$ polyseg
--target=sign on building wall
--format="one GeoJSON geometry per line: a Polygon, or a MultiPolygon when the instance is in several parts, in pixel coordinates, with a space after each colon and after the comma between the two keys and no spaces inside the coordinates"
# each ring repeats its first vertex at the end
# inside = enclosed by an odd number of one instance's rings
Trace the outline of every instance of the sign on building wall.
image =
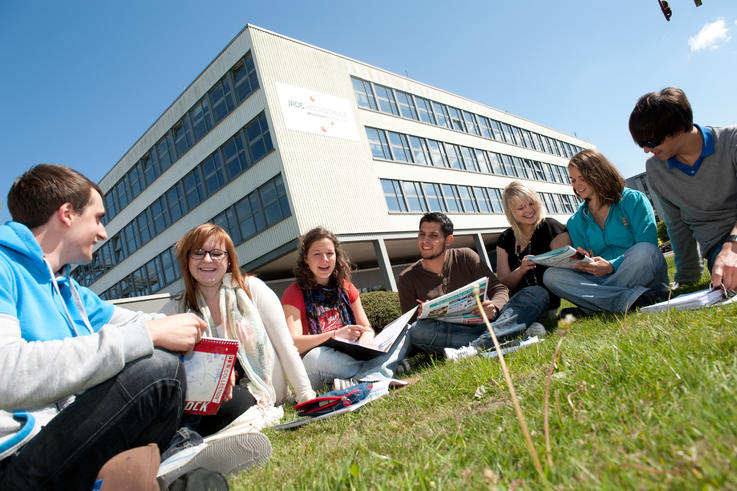
{"type": "Polygon", "coordinates": [[[276,85],[285,122],[287,129],[352,140],[358,140],[355,121],[353,117],[351,102],[345,99],[277,82],[276,85]]]}

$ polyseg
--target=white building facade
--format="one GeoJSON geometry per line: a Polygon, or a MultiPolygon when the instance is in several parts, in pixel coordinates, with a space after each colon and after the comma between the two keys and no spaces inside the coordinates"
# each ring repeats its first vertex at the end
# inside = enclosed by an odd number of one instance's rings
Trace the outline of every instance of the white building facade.
{"type": "Polygon", "coordinates": [[[242,269],[257,274],[279,292],[292,281],[299,236],[319,224],[337,233],[358,270],[353,280],[359,288],[394,290],[397,272],[418,258],[416,238],[420,216],[427,211],[444,211],[455,222],[455,245],[473,246],[487,261],[499,233],[508,227],[501,203],[501,190],[512,180],[521,180],[541,194],[550,215],[564,222],[579,204],[569,185],[566,166],[570,157],[590,143],[512,115],[346,57],[249,25],[239,34],[153,124],[99,183],[103,190],[109,239],[95,250],[92,263],[74,269],[75,278],[109,300],[182,290],[172,246],[185,232],[209,220],[225,227],[235,242],[242,269]]]}

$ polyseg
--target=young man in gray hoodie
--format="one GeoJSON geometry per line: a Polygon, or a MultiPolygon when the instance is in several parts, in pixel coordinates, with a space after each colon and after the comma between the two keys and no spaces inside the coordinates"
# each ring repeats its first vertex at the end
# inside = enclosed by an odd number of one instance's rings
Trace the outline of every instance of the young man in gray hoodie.
{"type": "Polygon", "coordinates": [[[100,188],[78,172],[66,167],[46,164],[34,167],[13,183],[6,202],[14,220],[0,226],[0,489],[91,489],[98,471],[107,460],[129,448],[155,443],[164,451],[180,424],[186,387],[182,365],[177,354],[193,349],[207,324],[192,313],[172,316],[148,315],[112,306],[71,278],[69,265],[89,263],[95,244],[108,237],[101,221],[105,212],[100,188]]]}

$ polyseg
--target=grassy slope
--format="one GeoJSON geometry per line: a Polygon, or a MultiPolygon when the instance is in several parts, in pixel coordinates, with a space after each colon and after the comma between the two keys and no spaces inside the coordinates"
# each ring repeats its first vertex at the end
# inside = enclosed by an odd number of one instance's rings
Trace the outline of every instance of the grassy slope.
{"type": "Polygon", "coordinates": [[[498,361],[477,357],[454,364],[423,357],[412,375],[422,377],[419,382],[368,405],[356,412],[314,423],[291,432],[266,431],[275,449],[269,464],[231,480],[232,489],[385,489],[474,489],[490,487],[559,488],[737,488],[737,375],[735,317],[737,305],[686,312],[629,315],[625,318],[603,315],[582,320],[549,336],[546,341],[506,357],[532,437],[545,469],[547,482],[542,484],[527,452],[498,361]],[[550,417],[552,466],[548,464],[543,433],[543,404],[546,376],[555,347],[565,333],[551,386],[550,417]]]}

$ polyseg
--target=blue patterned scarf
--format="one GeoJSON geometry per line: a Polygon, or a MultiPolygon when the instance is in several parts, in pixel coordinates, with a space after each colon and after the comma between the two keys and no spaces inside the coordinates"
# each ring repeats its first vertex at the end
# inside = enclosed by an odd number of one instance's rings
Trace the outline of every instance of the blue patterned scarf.
{"type": "Polygon", "coordinates": [[[355,316],[353,312],[345,289],[337,287],[333,279],[327,286],[319,285],[311,289],[302,289],[306,310],[309,334],[319,334],[323,332],[320,322],[320,314],[327,309],[335,309],[339,314],[344,326],[355,324],[355,316]]]}

